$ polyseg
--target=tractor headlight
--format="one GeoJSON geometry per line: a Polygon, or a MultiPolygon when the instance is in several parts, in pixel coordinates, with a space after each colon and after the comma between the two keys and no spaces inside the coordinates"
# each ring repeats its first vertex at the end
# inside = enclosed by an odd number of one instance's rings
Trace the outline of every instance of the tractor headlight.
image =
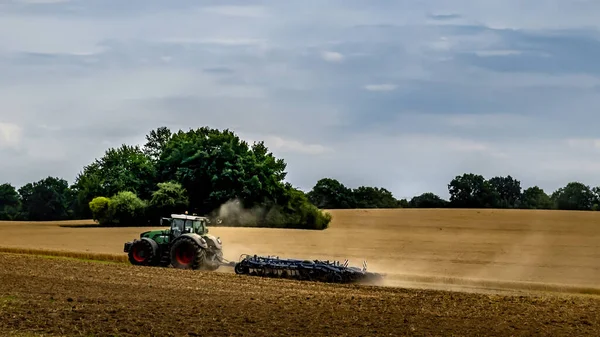
{"type": "Polygon", "coordinates": [[[222,242],[220,238],[218,236],[216,240],[219,244],[222,244],[222,242]]]}

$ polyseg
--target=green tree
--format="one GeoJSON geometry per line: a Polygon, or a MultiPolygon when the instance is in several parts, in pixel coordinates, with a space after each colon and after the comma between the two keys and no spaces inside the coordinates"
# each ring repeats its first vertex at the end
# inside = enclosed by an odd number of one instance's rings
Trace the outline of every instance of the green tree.
{"type": "Polygon", "coordinates": [[[23,218],[32,221],[57,220],[69,219],[73,216],[70,211],[71,199],[72,194],[69,188],[67,181],[63,179],[52,177],[48,177],[37,182],[27,184],[22,187],[18,191],[21,199],[23,218]]]}
{"type": "Polygon", "coordinates": [[[521,188],[520,181],[515,179],[509,175],[505,177],[494,177],[489,179],[489,183],[494,190],[498,196],[497,201],[495,207],[502,208],[514,208],[519,206],[519,201],[521,194],[521,188]]]}
{"type": "Polygon", "coordinates": [[[483,176],[470,173],[466,173],[461,176],[457,176],[452,180],[448,186],[450,197],[450,205],[454,207],[463,208],[479,208],[492,207],[497,204],[498,195],[487,180],[483,176]]]}
{"type": "Polygon", "coordinates": [[[591,210],[595,200],[595,196],[590,187],[579,182],[569,182],[566,186],[559,189],[552,194],[551,198],[554,203],[556,208],[562,210],[591,210]]]}
{"type": "Polygon", "coordinates": [[[19,195],[15,187],[8,183],[0,185],[0,220],[15,220],[19,212],[20,208],[20,204],[19,195]]]}
{"type": "Polygon", "coordinates": [[[412,198],[409,203],[409,206],[415,208],[443,208],[447,207],[448,202],[437,195],[433,193],[428,192],[412,198]]]}
{"type": "Polygon", "coordinates": [[[296,228],[315,229],[320,230],[328,228],[329,224],[333,217],[328,213],[323,212],[309,201],[307,195],[302,191],[292,187],[290,184],[285,184],[285,193],[282,198],[283,206],[279,205],[273,205],[265,216],[264,223],[275,227],[290,228],[296,228]]]}
{"type": "Polygon", "coordinates": [[[135,193],[128,191],[122,191],[113,196],[108,204],[108,212],[112,217],[112,223],[121,226],[135,226],[147,224],[146,211],[147,203],[138,197],[135,193]]]}
{"type": "Polygon", "coordinates": [[[179,183],[173,182],[166,182],[157,184],[158,190],[152,193],[152,197],[149,203],[149,212],[151,215],[151,221],[158,221],[160,217],[166,217],[174,213],[182,213],[186,211],[189,205],[189,200],[187,196],[187,192],[179,183]]]}
{"type": "Polygon", "coordinates": [[[384,188],[361,186],[352,191],[353,198],[355,202],[355,208],[398,208],[398,202],[395,198],[391,192],[384,188]]]}
{"type": "Polygon", "coordinates": [[[169,141],[172,137],[172,133],[171,130],[164,126],[151,131],[146,137],[146,144],[144,145],[143,152],[150,158],[154,161],[158,161],[160,158],[164,149],[169,141]]]}
{"type": "Polygon", "coordinates": [[[157,164],[160,181],[175,181],[181,184],[188,192],[189,201],[193,211],[199,213],[208,213],[216,209],[229,200],[237,199],[242,200],[244,205],[249,208],[272,200],[276,202],[278,197],[284,194],[283,181],[286,175],[285,169],[286,165],[283,159],[277,159],[268,150],[263,142],[254,143],[251,147],[232,132],[228,130],[221,131],[205,127],[186,132],[180,131],[172,136],[163,149],[159,160],[157,164]]]}
{"type": "Polygon", "coordinates": [[[90,216],[89,203],[94,197],[99,196],[114,195],[122,191],[129,191],[134,193],[145,199],[150,199],[155,185],[155,168],[153,163],[147,155],[137,146],[122,145],[120,148],[111,148],[106,151],[103,157],[84,167],[84,170],[77,177],[73,187],[76,194],[78,203],[77,209],[80,216],[90,216]]]}
{"type": "Polygon", "coordinates": [[[406,208],[410,207],[409,202],[407,199],[403,198],[403,199],[398,200],[398,207],[402,208],[406,208]]]}
{"type": "Polygon", "coordinates": [[[347,209],[356,207],[356,201],[354,198],[353,191],[335,179],[329,178],[324,178],[319,180],[313,188],[308,194],[308,198],[316,207],[323,209],[347,209]]]}
{"type": "Polygon", "coordinates": [[[537,186],[533,186],[528,188],[523,191],[520,200],[520,208],[529,209],[551,209],[553,205],[551,200],[549,196],[542,189],[537,186]]]}

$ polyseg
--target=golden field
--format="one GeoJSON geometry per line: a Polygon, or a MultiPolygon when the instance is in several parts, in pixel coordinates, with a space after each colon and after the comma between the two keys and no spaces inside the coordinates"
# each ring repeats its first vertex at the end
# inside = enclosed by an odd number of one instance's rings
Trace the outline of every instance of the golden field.
{"type": "Polygon", "coordinates": [[[68,227],[82,222],[0,222],[0,332],[1,336],[257,336],[269,336],[464,335],[527,336],[539,334],[557,336],[599,336],[600,330],[600,212],[525,211],[519,210],[446,210],[400,209],[396,210],[333,210],[334,220],[328,230],[321,231],[245,228],[210,228],[211,233],[223,238],[225,258],[235,260],[243,253],[319,259],[349,259],[352,265],[360,266],[366,259],[370,270],[387,273],[384,286],[328,284],[234,275],[228,267],[212,272],[131,266],[127,263],[104,263],[47,256],[61,255],[93,260],[127,262],[122,244],[148,228],[92,228],[68,227]]]}
{"type": "MultiPolygon", "coordinates": [[[[581,212],[526,210],[458,210],[391,209],[387,210],[332,210],[333,220],[330,228],[324,231],[313,231],[278,229],[210,227],[210,234],[222,237],[225,259],[237,260],[240,254],[258,254],[297,258],[350,260],[351,265],[361,266],[363,259],[367,261],[369,270],[388,274],[387,281],[388,285],[401,285],[407,282],[437,282],[467,285],[483,285],[514,288],[576,287],[585,288],[600,288],[600,212],[581,212]]],[[[105,259],[125,260],[126,256],[122,251],[123,243],[138,237],[140,232],[157,228],[98,228],[64,227],[77,222],[0,222],[0,250],[9,251],[37,250],[64,251],[103,255],[105,259]]]]}

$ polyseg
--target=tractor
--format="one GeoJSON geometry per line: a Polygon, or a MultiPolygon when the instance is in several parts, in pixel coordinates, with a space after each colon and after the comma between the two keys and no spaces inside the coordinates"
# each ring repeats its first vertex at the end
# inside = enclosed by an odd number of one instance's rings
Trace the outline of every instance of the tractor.
{"type": "Polygon", "coordinates": [[[171,218],[161,218],[161,225],[168,226],[170,229],[148,231],[141,233],[140,238],[124,244],[124,252],[128,253],[130,264],[142,266],[154,266],[165,267],[172,266],[179,269],[198,269],[215,271],[223,262],[222,243],[221,239],[208,234],[207,224],[211,222],[205,217],[191,216],[186,214],[171,214],[171,218]]]}

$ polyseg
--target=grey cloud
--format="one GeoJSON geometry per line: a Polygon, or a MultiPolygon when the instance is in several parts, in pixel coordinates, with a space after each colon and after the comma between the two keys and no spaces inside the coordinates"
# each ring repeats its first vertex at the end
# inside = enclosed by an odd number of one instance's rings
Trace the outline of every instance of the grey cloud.
{"type": "Polygon", "coordinates": [[[445,195],[447,181],[466,170],[488,175],[512,174],[528,185],[538,183],[551,190],[574,178],[597,185],[596,174],[578,167],[559,165],[566,160],[595,168],[593,151],[565,146],[564,138],[594,138],[598,116],[593,112],[599,103],[596,55],[600,53],[593,33],[580,29],[592,21],[589,14],[595,4],[563,6],[561,18],[550,6],[558,4],[552,0],[531,4],[515,14],[516,0],[479,2],[430,0],[419,3],[388,1],[376,5],[358,1],[228,2],[228,6],[255,6],[259,7],[225,7],[218,1],[168,3],[159,1],[106,1],[95,0],[31,6],[10,5],[0,18],[0,99],[4,102],[0,122],[17,124],[25,130],[19,147],[0,149],[0,156],[14,158],[0,169],[2,178],[19,184],[53,174],[72,180],[80,169],[113,145],[143,143],[145,133],[162,124],[179,130],[208,125],[270,140],[275,152],[287,159],[290,181],[307,190],[322,176],[337,177],[350,186],[365,184],[387,187],[399,197],[430,191],[445,195]],[[394,90],[364,90],[369,87],[394,86],[394,90]],[[322,56],[328,52],[336,56],[328,62],[322,56]]]}

